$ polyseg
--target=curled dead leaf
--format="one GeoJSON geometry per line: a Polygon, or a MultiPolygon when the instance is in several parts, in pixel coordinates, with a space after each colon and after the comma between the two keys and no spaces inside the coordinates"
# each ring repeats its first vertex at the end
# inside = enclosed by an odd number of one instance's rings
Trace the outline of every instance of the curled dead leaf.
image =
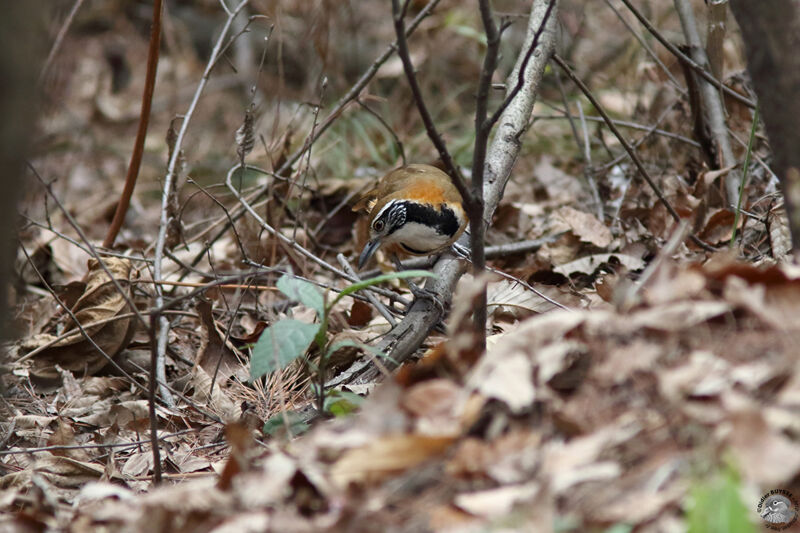
{"type": "Polygon", "coordinates": [[[109,361],[104,354],[99,353],[93,344],[86,339],[87,334],[111,359],[129,344],[135,329],[134,317],[115,318],[130,312],[127,302],[132,296],[130,283],[138,274],[127,259],[111,257],[103,259],[105,266],[123,290],[124,294],[120,293],[98,261],[90,259],[85,290],[71,308],[72,316],[66,314],[50,329],[20,343],[24,352],[40,349],[34,357],[30,373],[38,378],[55,379],[60,377],[56,365],[76,373],[91,375],[103,368],[109,361]],[[60,332],[68,332],[67,336],[60,338],[60,332]]]}

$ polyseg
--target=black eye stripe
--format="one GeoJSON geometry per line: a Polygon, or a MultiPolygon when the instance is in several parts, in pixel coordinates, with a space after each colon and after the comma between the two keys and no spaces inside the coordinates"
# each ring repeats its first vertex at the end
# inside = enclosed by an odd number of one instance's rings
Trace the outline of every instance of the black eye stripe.
{"type": "Polygon", "coordinates": [[[412,202],[398,202],[388,209],[380,218],[389,221],[389,235],[408,222],[414,222],[434,228],[440,235],[453,235],[459,230],[459,223],[454,211],[442,203],[437,209],[429,205],[412,202]]]}
{"type": "Polygon", "coordinates": [[[395,202],[381,213],[380,217],[375,220],[372,226],[375,231],[381,231],[384,229],[378,226],[381,224],[385,224],[389,229],[389,234],[405,224],[406,220],[406,202],[395,202]]]}

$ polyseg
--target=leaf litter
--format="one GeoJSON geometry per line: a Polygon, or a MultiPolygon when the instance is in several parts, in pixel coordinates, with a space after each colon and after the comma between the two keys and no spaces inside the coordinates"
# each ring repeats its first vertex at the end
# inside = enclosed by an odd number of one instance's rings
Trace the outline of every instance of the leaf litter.
{"type": "MultiPolygon", "coordinates": [[[[20,283],[39,290],[17,292],[17,320],[24,334],[11,352],[0,456],[2,527],[81,531],[553,531],[603,531],[619,525],[635,532],[684,530],[693,486],[718,469],[734,465],[744,503],[777,486],[800,491],[800,374],[796,359],[800,342],[800,275],[786,261],[791,248],[785,212],[766,179],[755,175],[737,231],[739,255],[709,255],[684,241],[639,282],[675,229],[670,217],[623,161],[595,175],[606,201],[606,220],[599,221],[573,151],[556,145],[568,130],[540,120],[533,127],[555,144],[543,154],[521,156],[487,239],[497,245],[561,234],[534,252],[498,257],[491,266],[525,282],[569,309],[559,309],[507,278],[462,279],[447,324],[447,336],[430,335],[418,360],[378,383],[337,385],[336,400],[348,405],[334,420],[312,419],[320,312],[336,293],[275,276],[211,290],[175,311],[167,356],[168,384],[180,395],[177,407],[156,406],[166,486],[153,487],[146,384],[149,373],[149,339],[96,261],[84,269],[88,254],[51,229],[77,240],[58,213],[38,213],[54,227],[21,234],[34,264],[94,340],[128,375],[124,375],[89,345],[26,261],[18,268],[20,283]],[[307,331],[297,343],[304,357],[278,360],[267,377],[252,381],[249,361],[260,338],[287,319],[303,324],[307,331]],[[477,353],[468,318],[480,284],[489,287],[490,334],[486,353],[477,353]],[[278,278],[289,284],[282,291],[247,289],[247,283],[280,288],[278,278]]],[[[183,233],[165,264],[165,281],[200,284],[240,268],[242,259],[297,272],[316,283],[339,290],[348,284],[312,267],[248,219],[206,249],[202,240],[227,220],[207,194],[183,195],[183,233]]],[[[359,139],[343,175],[327,165],[337,144],[324,145],[308,159],[315,190],[289,198],[291,187],[275,181],[264,209],[268,222],[307,247],[318,243],[353,256],[353,221],[345,201],[394,161],[370,161],[359,139]]],[[[728,245],[734,229],[730,213],[709,193],[727,178],[730,169],[707,170],[688,152],[657,136],[639,148],[662,168],[659,178],[670,200],[701,238],[714,245],[728,245]]],[[[112,96],[107,81],[92,83],[91,70],[103,68],[102,43],[88,40],[72,90],[72,119],[56,114],[43,121],[48,132],[58,139],[71,119],[88,123],[97,112],[107,133],[122,127],[137,92],[132,87],[112,96]]],[[[85,228],[104,227],[110,194],[95,185],[101,174],[123,175],[124,164],[106,153],[127,151],[110,132],[101,156],[102,171],[58,153],[39,157],[43,170],[68,169],[70,187],[59,190],[85,228]]],[[[388,328],[386,320],[361,300],[342,300],[331,310],[327,348],[339,344],[330,372],[337,374],[388,328]]],[[[210,138],[230,139],[242,111],[225,92],[212,96],[201,120],[221,109],[219,132],[211,126],[193,150],[186,150],[187,176],[204,186],[212,183],[220,155],[210,138]]],[[[154,294],[147,262],[104,256],[104,261],[132,301],[148,301],[154,294]]],[[[158,214],[143,194],[121,248],[138,258],[154,238],[158,214]]],[[[250,159],[291,151],[293,133],[313,123],[299,111],[298,118],[266,146],[256,142],[250,159]]],[[[620,82],[620,87],[601,89],[601,99],[628,113],[643,96],[620,82]]],[[[165,74],[187,82],[197,66],[192,59],[165,66],[165,74]]],[[[685,110],[680,102],[660,127],[684,132],[685,110]]],[[[600,60],[597,49],[577,40],[587,64],[600,60]]],[[[164,169],[146,160],[142,170],[156,183],[164,169]]],[[[598,129],[595,147],[616,148],[598,129]]],[[[243,186],[266,184],[266,177],[245,176],[243,186]]],[[[163,132],[172,118],[163,113],[153,117],[163,132]]],[[[384,79],[399,79],[400,71],[382,68],[384,79]]],[[[443,60],[420,49],[426,64],[443,60]]],[[[167,151],[161,133],[153,149],[167,151]]],[[[408,296],[401,282],[393,291],[408,296]]]]}

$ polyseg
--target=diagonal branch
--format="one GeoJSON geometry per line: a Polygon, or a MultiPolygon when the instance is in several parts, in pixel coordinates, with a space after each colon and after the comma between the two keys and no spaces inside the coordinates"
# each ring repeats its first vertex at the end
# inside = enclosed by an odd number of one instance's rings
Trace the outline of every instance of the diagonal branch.
{"type": "MultiPolygon", "coordinates": [[[[305,153],[329,128],[343,113],[348,104],[357,99],[363,90],[369,83],[381,67],[397,50],[397,41],[388,46],[381,55],[377,57],[345,95],[338,100],[331,111],[301,147],[288,157],[284,164],[272,173],[276,176],[280,176],[289,170],[305,153]]],[[[430,0],[411,22],[406,29],[404,36],[409,37],[415,31],[422,21],[430,15],[441,0],[430,0]]],[[[221,229],[208,240],[206,246],[210,246],[225,234],[235,221],[245,214],[247,210],[243,208],[229,214],[231,221],[225,223],[221,229]]],[[[246,198],[247,202],[252,203],[268,192],[271,182],[268,182],[246,198]]],[[[202,250],[191,262],[192,266],[196,265],[204,256],[206,250],[202,250]]]]}
{"type": "Polygon", "coordinates": [[[752,101],[729,87],[709,73],[705,68],[694,61],[688,56],[682,52],[659,32],[642,13],[633,6],[630,0],[621,0],[623,3],[640,22],[667,50],[681,61],[697,72],[701,77],[729,96],[751,109],[755,109],[756,104],[752,101]]]}
{"type": "MultiPolygon", "coordinates": [[[[242,0],[229,14],[213,50],[190,105],[183,119],[168,166],[166,177],[164,181],[159,229],[155,250],[153,281],[158,282],[163,280],[161,264],[163,260],[167,229],[169,225],[168,212],[172,183],[175,178],[177,164],[181,153],[181,146],[187,131],[189,123],[196,108],[202,93],[209,80],[212,70],[221,52],[226,37],[237,14],[248,4],[249,0],[242,0]]],[[[165,366],[165,355],[169,329],[169,321],[155,312],[150,316],[151,338],[151,370],[149,394],[149,405],[151,421],[151,435],[154,460],[154,481],[157,485],[162,480],[155,413],[155,382],[166,383],[165,366]],[[156,335],[156,325],[160,334],[156,335]]],[[[161,286],[156,282],[156,310],[164,308],[164,299],[161,286]]],[[[161,386],[162,396],[169,402],[172,397],[167,389],[161,386]]]]}
{"type": "MultiPolygon", "coordinates": [[[[633,162],[642,177],[650,187],[664,206],[670,215],[677,223],[681,222],[680,216],[669,202],[660,188],[654,181],[644,167],[643,163],[632,146],[617,128],[606,112],[604,108],[580,78],[578,78],[561,57],[556,54],[553,58],[555,62],[579,88],[601,115],[609,128],[621,143],[633,162]]],[[[696,235],[692,235],[691,238],[693,242],[702,248],[707,251],[717,251],[712,247],[699,239],[696,235]]]]}
{"type": "Polygon", "coordinates": [[[402,10],[398,0],[392,0],[394,26],[397,39],[397,53],[401,59],[410,89],[429,138],[434,145],[451,179],[461,195],[464,202],[468,207],[467,212],[469,212],[474,200],[473,196],[466,186],[466,182],[457,166],[453,160],[443,140],[434,123],[423,97],[410,56],[404,20],[405,9],[406,4],[402,10]]]}
{"type": "Polygon", "coordinates": [[[112,248],[124,221],[138,176],[144,148],[144,144],[149,121],[159,56],[161,33],[162,0],[155,0],[153,8],[151,32],[148,51],[145,81],[145,86],[143,91],[138,128],[124,186],[113,219],[103,243],[103,247],[112,248]]]}
{"type": "MultiPolygon", "coordinates": [[[[489,221],[499,202],[521,147],[520,139],[530,124],[530,118],[538,87],[555,44],[556,16],[545,15],[552,10],[551,0],[533,0],[526,38],[522,50],[529,51],[539,34],[538,42],[522,74],[523,84],[501,115],[497,131],[487,151],[485,170],[484,192],[485,204],[483,218],[489,221]]],[[[380,352],[386,353],[394,365],[403,362],[421,345],[430,330],[441,318],[442,310],[427,299],[415,300],[405,318],[384,337],[377,347],[380,352]]],[[[439,276],[425,287],[437,294],[442,301],[450,301],[455,284],[465,269],[465,263],[451,256],[442,256],[432,270],[439,276]]],[[[369,362],[364,361],[355,364],[336,381],[368,382],[378,374],[369,362]]],[[[525,56],[524,52],[517,60],[515,67],[508,80],[519,80],[525,56]]]]}

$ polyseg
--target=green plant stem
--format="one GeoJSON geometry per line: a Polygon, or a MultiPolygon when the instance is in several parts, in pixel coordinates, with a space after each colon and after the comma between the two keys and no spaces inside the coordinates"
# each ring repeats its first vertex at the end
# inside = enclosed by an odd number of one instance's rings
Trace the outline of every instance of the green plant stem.
{"type": "Polygon", "coordinates": [[[754,109],[753,120],[743,165],[742,176],[739,188],[737,205],[735,212],[735,216],[730,244],[731,249],[734,247],[739,220],[741,209],[743,195],[745,184],[747,179],[750,160],[756,130],[759,119],[758,107],[754,109]]]}

